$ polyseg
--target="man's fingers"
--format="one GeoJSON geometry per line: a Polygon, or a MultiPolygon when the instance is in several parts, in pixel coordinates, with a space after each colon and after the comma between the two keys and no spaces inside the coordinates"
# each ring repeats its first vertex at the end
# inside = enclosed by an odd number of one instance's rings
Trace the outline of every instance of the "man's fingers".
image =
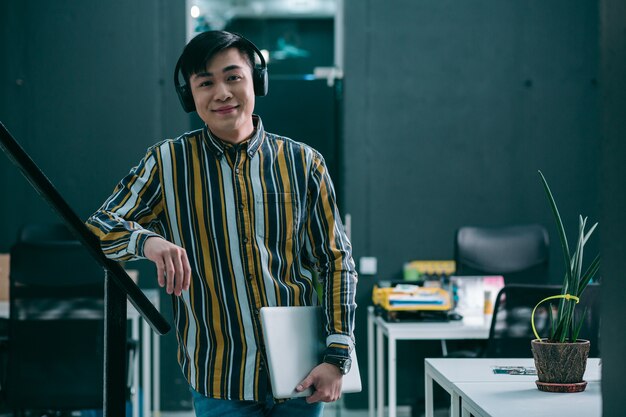
{"type": "Polygon", "coordinates": [[[321,401],[324,402],[332,402],[337,401],[340,397],[340,391],[338,392],[332,391],[334,392],[326,392],[322,390],[316,390],[312,395],[306,398],[307,403],[313,403],[321,401]]]}
{"type": "Polygon", "coordinates": [[[171,243],[160,237],[153,236],[148,238],[144,245],[144,253],[145,257],[154,262],[157,268],[157,279],[160,286],[165,287],[168,294],[173,294],[180,296],[183,290],[188,290],[190,285],[191,275],[191,268],[185,249],[171,243]]]}
{"type": "Polygon", "coordinates": [[[174,286],[175,272],[174,265],[170,256],[165,259],[166,282],[166,291],[168,294],[172,294],[174,290],[174,286]]]}
{"type": "Polygon", "coordinates": [[[313,383],[313,379],[310,375],[308,376],[296,386],[296,391],[299,392],[303,391],[310,387],[313,383]]]}
{"type": "Polygon", "coordinates": [[[311,386],[315,387],[314,393],[306,398],[307,403],[324,402],[332,402],[337,400],[341,396],[342,377],[337,367],[326,363],[322,363],[312,370],[304,381],[296,388],[298,391],[302,391],[301,387],[304,388],[311,386]]]}
{"type": "Polygon", "coordinates": [[[183,250],[172,250],[172,257],[173,265],[175,269],[174,284],[174,294],[180,297],[182,289],[184,277],[184,271],[180,253],[183,250]]]}
{"type": "Polygon", "coordinates": [[[155,262],[155,264],[157,268],[157,277],[158,283],[160,287],[164,287],[165,283],[165,279],[164,262],[162,259],[160,262],[155,262]]]}
{"type": "Polygon", "coordinates": [[[189,289],[191,277],[191,267],[187,256],[186,251],[183,250],[181,257],[182,258],[184,273],[184,277],[182,289],[186,291],[189,289]]]}
{"type": "Polygon", "coordinates": [[[318,402],[323,400],[323,397],[320,391],[316,391],[310,396],[306,397],[306,402],[310,404],[318,402]]]}

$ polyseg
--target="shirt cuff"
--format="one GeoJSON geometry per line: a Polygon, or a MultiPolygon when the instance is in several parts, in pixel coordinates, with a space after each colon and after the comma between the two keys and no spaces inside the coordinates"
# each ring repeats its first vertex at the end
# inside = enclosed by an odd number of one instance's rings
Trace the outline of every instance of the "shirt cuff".
{"type": "Polygon", "coordinates": [[[127,251],[135,256],[135,258],[140,258],[145,259],[144,250],[144,246],[147,239],[151,237],[161,237],[158,234],[144,229],[145,230],[139,230],[132,233],[129,242],[128,246],[127,251]]]}
{"type": "Polygon", "coordinates": [[[354,347],[354,343],[352,338],[346,335],[338,334],[332,334],[327,337],[326,342],[326,348],[324,354],[327,355],[331,355],[348,358],[354,347]]]}

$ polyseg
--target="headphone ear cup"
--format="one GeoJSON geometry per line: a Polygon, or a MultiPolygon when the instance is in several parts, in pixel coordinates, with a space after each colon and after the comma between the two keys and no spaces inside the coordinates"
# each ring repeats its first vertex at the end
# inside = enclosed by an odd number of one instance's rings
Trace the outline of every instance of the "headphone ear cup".
{"type": "Polygon", "coordinates": [[[193,96],[188,85],[177,85],[176,89],[180,102],[184,110],[188,113],[192,112],[196,110],[194,101],[193,96]]]}
{"type": "Polygon", "coordinates": [[[253,81],[254,91],[256,96],[266,96],[268,92],[268,73],[266,68],[255,67],[253,73],[253,81]]]}

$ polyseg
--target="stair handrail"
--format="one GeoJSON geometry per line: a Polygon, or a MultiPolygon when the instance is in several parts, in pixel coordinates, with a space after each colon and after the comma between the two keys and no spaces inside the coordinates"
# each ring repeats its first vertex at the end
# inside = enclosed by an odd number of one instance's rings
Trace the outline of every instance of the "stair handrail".
{"type": "Polygon", "coordinates": [[[84,244],[93,258],[106,270],[110,272],[115,283],[119,286],[142,317],[148,322],[155,332],[161,335],[165,334],[171,329],[170,325],[143,293],[118,262],[107,258],[101,249],[99,240],[86,226],[61,195],[52,183],[40,169],[11,134],[2,122],[0,122],[0,146],[8,157],[20,170],[33,187],[40,195],[56,212],[64,221],[76,238],[84,244]]]}
{"type": "Polygon", "coordinates": [[[124,373],[126,338],[127,300],[131,302],[137,311],[156,333],[163,335],[170,331],[171,326],[138,287],[119,263],[106,257],[101,248],[99,240],[76,214],[51,182],[0,121],[0,147],[8,157],[21,171],[31,185],[61,218],[75,236],[86,248],[90,254],[104,269],[105,308],[103,413],[105,417],[117,417],[125,415],[124,373]]]}

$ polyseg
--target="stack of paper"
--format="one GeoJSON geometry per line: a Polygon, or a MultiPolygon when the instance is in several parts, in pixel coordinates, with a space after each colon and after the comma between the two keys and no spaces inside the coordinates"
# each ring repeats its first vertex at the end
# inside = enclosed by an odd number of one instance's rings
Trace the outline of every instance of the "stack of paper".
{"type": "Polygon", "coordinates": [[[446,301],[442,295],[433,290],[416,287],[403,285],[399,285],[395,287],[393,292],[388,296],[390,305],[443,305],[446,301]]]}

